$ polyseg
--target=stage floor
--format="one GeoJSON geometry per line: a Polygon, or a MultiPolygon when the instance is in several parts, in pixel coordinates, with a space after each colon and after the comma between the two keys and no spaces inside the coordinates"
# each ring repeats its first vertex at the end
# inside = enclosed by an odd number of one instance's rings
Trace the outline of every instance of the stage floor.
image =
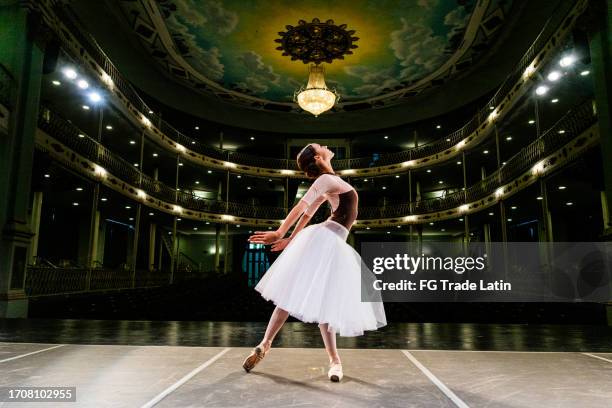
{"type": "MultiPolygon", "coordinates": [[[[53,407],[287,407],[291,406],[336,407],[611,407],[612,396],[612,353],[596,352],[463,351],[457,350],[371,349],[340,349],[345,375],[341,383],[331,383],[327,378],[327,357],[323,348],[273,348],[263,361],[248,374],[240,367],[250,347],[145,346],[32,343],[1,342],[0,347],[0,386],[76,387],[77,402],[51,403],[53,407]]],[[[40,407],[41,403],[5,403],[0,406],[40,407]]]]}

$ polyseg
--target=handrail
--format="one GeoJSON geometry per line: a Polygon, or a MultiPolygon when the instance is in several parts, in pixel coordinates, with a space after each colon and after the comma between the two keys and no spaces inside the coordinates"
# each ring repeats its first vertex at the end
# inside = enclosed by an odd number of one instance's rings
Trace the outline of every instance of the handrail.
{"type": "MultiPolygon", "coordinates": [[[[297,165],[294,160],[266,157],[220,149],[202,144],[199,140],[191,138],[183,134],[165,121],[150,109],[121,74],[91,36],[82,32],[72,18],[68,17],[65,8],[56,5],[53,10],[64,18],[60,19],[79,43],[112,80],[115,87],[119,88],[133,107],[150,120],[151,124],[169,138],[192,151],[214,159],[227,161],[238,164],[275,169],[284,169],[297,170],[297,165]]],[[[537,38],[499,88],[497,92],[477,114],[462,127],[446,137],[405,151],[380,155],[375,167],[397,164],[410,160],[420,159],[441,153],[455,145],[477,129],[490,114],[490,107],[497,108],[513,88],[517,79],[522,75],[529,65],[544,48],[553,34],[548,33],[555,28],[551,26],[550,21],[557,20],[563,11],[559,8],[547,21],[537,38]]],[[[371,167],[372,157],[361,157],[363,158],[339,159],[334,162],[334,166],[337,170],[367,168],[371,167]]],[[[582,11],[586,6],[587,0],[579,0],[568,12],[557,29],[567,29],[567,17],[574,11],[582,11]]]]}
{"type": "MultiPolygon", "coordinates": [[[[452,209],[477,200],[493,193],[501,186],[514,180],[545,157],[553,153],[579,135],[595,123],[596,119],[593,109],[593,103],[590,99],[583,102],[576,108],[568,113],[543,134],[512,157],[500,168],[486,178],[475,183],[465,191],[459,191],[440,198],[435,198],[407,203],[382,207],[359,207],[359,221],[430,213],[452,209]]],[[[286,209],[275,207],[258,207],[242,204],[200,198],[183,191],[178,192],[162,183],[147,176],[94,140],[84,135],[80,137],[78,128],[47,109],[41,109],[39,126],[50,135],[93,162],[98,164],[131,186],[137,186],[141,176],[143,181],[141,187],[147,194],[169,203],[177,203],[185,208],[206,212],[259,219],[284,219],[286,209]]]]}

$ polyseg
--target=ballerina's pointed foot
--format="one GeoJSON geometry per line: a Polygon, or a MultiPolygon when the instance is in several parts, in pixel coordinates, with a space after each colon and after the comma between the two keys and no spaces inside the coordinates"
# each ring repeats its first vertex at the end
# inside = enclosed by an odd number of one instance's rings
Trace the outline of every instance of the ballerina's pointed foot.
{"type": "Polygon", "coordinates": [[[338,382],[342,379],[343,375],[342,367],[341,363],[331,363],[330,366],[328,373],[328,378],[333,382],[338,382]]]}
{"type": "Polygon", "coordinates": [[[265,356],[269,350],[269,346],[267,348],[260,344],[260,345],[256,346],[246,358],[243,363],[243,367],[247,373],[251,371],[265,356]]]}

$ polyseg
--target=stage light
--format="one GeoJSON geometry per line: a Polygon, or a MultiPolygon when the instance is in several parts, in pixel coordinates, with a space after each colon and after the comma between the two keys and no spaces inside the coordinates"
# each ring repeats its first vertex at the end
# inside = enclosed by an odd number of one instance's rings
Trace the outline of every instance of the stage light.
{"type": "Polygon", "coordinates": [[[129,209],[127,210],[131,209],[131,206],[127,205],[129,206],[125,206],[125,209],[129,209]]]}
{"type": "Polygon", "coordinates": [[[528,125],[529,124],[531,125],[535,123],[535,120],[532,119],[528,121],[528,125]]]}
{"type": "Polygon", "coordinates": [[[129,143],[133,145],[137,143],[133,140],[129,140],[131,141],[129,143]]]}
{"type": "Polygon", "coordinates": [[[106,129],[108,130],[112,130],[113,129],[112,125],[106,125],[106,129]]]}
{"type": "Polygon", "coordinates": [[[559,61],[559,65],[562,67],[566,67],[570,66],[574,63],[575,59],[576,58],[572,55],[569,55],[564,57],[559,61]]]}
{"type": "Polygon", "coordinates": [[[558,71],[553,71],[548,74],[547,79],[552,82],[556,81],[561,77],[561,73],[558,71]]]}
{"type": "Polygon", "coordinates": [[[436,125],[436,129],[441,129],[441,125],[436,125]]]}
{"type": "Polygon", "coordinates": [[[44,174],[45,179],[46,178],[50,178],[50,174],[44,174]]]}
{"type": "Polygon", "coordinates": [[[493,216],[494,214],[495,213],[491,212],[490,211],[489,216],[493,216]]]}
{"type": "Polygon", "coordinates": [[[573,205],[573,202],[566,202],[566,205],[569,206],[573,205]]]}
{"type": "Polygon", "coordinates": [[[585,70],[581,72],[580,75],[582,76],[586,76],[590,74],[590,71],[589,70],[585,70]]]}
{"type": "Polygon", "coordinates": [[[443,181],[441,180],[437,183],[442,184],[443,184],[443,181]]]}
{"type": "Polygon", "coordinates": [[[515,206],[511,206],[512,211],[513,210],[517,209],[517,207],[515,206]]]}
{"type": "Polygon", "coordinates": [[[82,89],[87,89],[89,86],[88,82],[82,79],[77,82],[78,87],[82,89]]]}
{"type": "Polygon", "coordinates": [[[484,154],[488,154],[490,152],[488,150],[484,150],[483,152],[484,154]]]}
{"type": "Polygon", "coordinates": [[[543,197],[541,196],[536,197],[537,200],[543,200],[543,197]]]}
{"type": "Polygon", "coordinates": [[[213,172],[210,170],[208,170],[207,173],[210,174],[213,172]]]}
{"type": "Polygon", "coordinates": [[[88,96],[90,100],[91,101],[95,103],[100,102],[102,98],[101,97],[99,93],[94,91],[89,93],[88,96]]]}
{"type": "Polygon", "coordinates": [[[548,87],[544,85],[541,85],[537,87],[535,91],[536,94],[541,96],[547,93],[549,89],[548,87]]]}
{"type": "Polygon", "coordinates": [[[561,185],[557,187],[559,188],[557,189],[562,190],[566,189],[566,186],[561,185]]]}
{"type": "Polygon", "coordinates": [[[556,103],[560,100],[556,98],[554,99],[553,100],[552,98],[551,103],[556,103]]]}
{"type": "Polygon", "coordinates": [[[387,139],[390,138],[386,135],[385,134],[384,139],[387,139]]]}
{"type": "Polygon", "coordinates": [[[400,176],[398,175],[396,175],[395,178],[400,178],[400,176]]]}
{"type": "Polygon", "coordinates": [[[158,154],[157,153],[153,153],[153,157],[158,157],[158,154]]]}
{"type": "Polygon", "coordinates": [[[385,190],[386,190],[387,187],[386,186],[382,186],[382,189],[385,190]]]}
{"type": "Polygon", "coordinates": [[[559,130],[558,133],[559,134],[564,134],[565,132],[565,130],[561,129],[563,130],[559,130]]]}
{"type": "Polygon", "coordinates": [[[507,142],[508,141],[511,141],[513,139],[511,138],[513,137],[510,136],[506,137],[507,142]]]}
{"type": "Polygon", "coordinates": [[[255,140],[255,138],[251,136],[250,139],[251,140],[255,140]]]}
{"type": "Polygon", "coordinates": [[[83,105],[82,107],[84,110],[88,110],[91,108],[87,105],[83,105]]]}
{"type": "Polygon", "coordinates": [[[154,213],[151,212],[147,215],[151,216],[154,216],[154,213]]]}
{"type": "Polygon", "coordinates": [[[73,206],[77,206],[80,204],[77,202],[73,202],[73,206]]]}
{"type": "Polygon", "coordinates": [[[76,191],[83,191],[83,188],[82,187],[78,187],[77,186],[76,191]]]}
{"type": "Polygon", "coordinates": [[[95,165],[95,170],[94,170],[96,175],[100,177],[105,177],[107,173],[105,169],[98,165],[95,165]]]}
{"type": "Polygon", "coordinates": [[[431,169],[427,169],[426,171],[427,173],[431,173],[432,170],[431,169]]]}
{"type": "Polygon", "coordinates": [[[458,162],[455,164],[460,165],[463,163],[461,161],[456,161],[458,162]]]}
{"type": "Polygon", "coordinates": [[[53,79],[52,84],[56,86],[60,86],[61,84],[61,82],[56,80],[54,80],[53,79]]]}
{"type": "Polygon", "coordinates": [[[84,138],[86,136],[83,134],[78,134],[79,139],[80,138],[84,138]]]}
{"type": "Polygon", "coordinates": [[[102,200],[101,201],[105,202],[109,200],[108,199],[104,197],[100,199],[102,200]]]}
{"type": "Polygon", "coordinates": [[[75,70],[71,68],[65,68],[63,71],[64,76],[69,79],[75,79],[77,76],[77,74],[75,70]]]}

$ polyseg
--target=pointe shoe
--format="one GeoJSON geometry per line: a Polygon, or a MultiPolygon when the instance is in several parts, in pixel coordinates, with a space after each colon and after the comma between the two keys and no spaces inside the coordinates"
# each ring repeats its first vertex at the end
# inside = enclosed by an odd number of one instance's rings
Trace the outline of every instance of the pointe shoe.
{"type": "Polygon", "coordinates": [[[256,346],[251,352],[250,356],[247,356],[243,363],[243,367],[247,373],[251,371],[264,357],[266,352],[262,346],[256,346]]]}
{"type": "Polygon", "coordinates": [[[331,363],[330,366],[328,373],[328,378],[333,382],[338,382],[342,379],[343,375],[342,367],[341,363],[331,363]]]}

